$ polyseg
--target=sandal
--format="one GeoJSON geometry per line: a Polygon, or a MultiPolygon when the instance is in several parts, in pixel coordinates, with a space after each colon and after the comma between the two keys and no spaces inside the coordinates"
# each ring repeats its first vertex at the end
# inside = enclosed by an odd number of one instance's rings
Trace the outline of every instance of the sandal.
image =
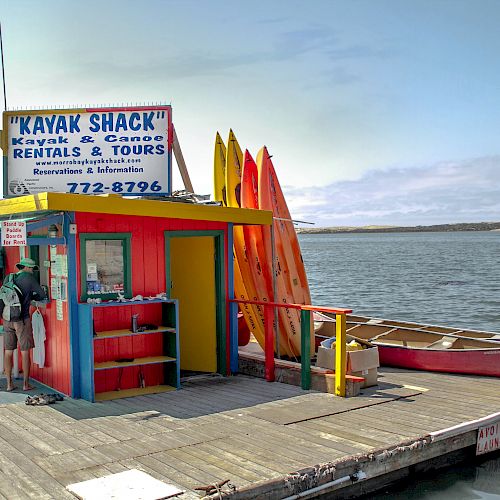
{"type": "Polygon", "coordinates": [[[47,400],[41,395],[39,396],[27,396],[25,403],[27,405],[39,406],[40,405],[46,405],[48,404],[47,400]]]}
{"type": "Polygon", "coordinates": [[[47,394],[41,393],[43,394],[31,396],[27,396],[25,403],[27,405],[31,405],[35,406],[53,404],[59,401],[63,401],[64,397],[57,393],[47,394]]]}

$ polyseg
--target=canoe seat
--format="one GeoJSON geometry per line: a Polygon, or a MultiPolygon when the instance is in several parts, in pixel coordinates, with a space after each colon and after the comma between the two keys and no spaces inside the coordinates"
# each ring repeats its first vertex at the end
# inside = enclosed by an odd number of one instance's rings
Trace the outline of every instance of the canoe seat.
{"type": "Polygon", "coordinates": [[[435,342],[428,345],[427,348],[434,349],[438,349],[443,350],[452,348],[455,343],[458,339],[459,338],[447,337],[449,336],[444,336],[439,340],[435,342]]]}

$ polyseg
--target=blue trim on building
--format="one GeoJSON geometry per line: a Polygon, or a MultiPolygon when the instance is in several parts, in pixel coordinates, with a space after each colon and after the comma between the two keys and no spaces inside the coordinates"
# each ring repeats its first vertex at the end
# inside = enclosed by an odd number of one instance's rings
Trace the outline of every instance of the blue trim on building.
{"type": "Polygon", "coordinates": [[[71,396],[74,398],[80,398],[80,373],[79,334],[80,330],[79,325],[77,283],[77,258],[76,235],[70,233],[69,226],[75,219],[75,213],[66,213],[63,222],[63,234],[67,235],[66,240],[68,275],[67,285],[68,289],[69,339],[71,368],[70,377],[71,396]]]}
{"type": "MultiPolygon", "coordinates": [[[[52,224],[64,224],[64,214],[58,214],[52,216],[44,217],[43,219],[32,222],[27,222],[27,231],[34,231],[43,228],[47,227],[52,224]]],[[[69,231],[65,232],[62,233],[67,235],[69,231]]]]}
{"type": "Polygon", "coordinates": [[[89,401],[94,402],[95,391],[94,388],[94,358],[93,345],[94,341],[93,336],[93,309],[91,304],[78,304],[78,320],[79,330],[78,335],[79,357],[79,397],[89,401]]]}
{"type": "Polygon", "coordinates": [[[27,244],[30,245],[66,245],[66,238],[56,238],[42,237],[38,237],[32,236],[34,237],[28,237],[27,240],[27,244]]]}

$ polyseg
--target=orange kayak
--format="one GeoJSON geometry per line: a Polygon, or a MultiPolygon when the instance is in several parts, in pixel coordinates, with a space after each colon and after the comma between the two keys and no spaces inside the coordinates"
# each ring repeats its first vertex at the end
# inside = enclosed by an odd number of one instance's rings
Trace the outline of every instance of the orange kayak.
{"type": "MultiPolygon", "coordinates": [[[[274,301],[272,273],[265,247],[266,233],[262,226],[245,226],[243,230],[245,246],[247,257],[247,262],[253,277],[258,300],[263,301],[274,301]]],[[[242,208],[258,209],[258,173],[257,166],[248,150],[245,153],[241,186],[241,204],[242,208]]],[[[279,354],[294,357],[298,354],[295,349],[289,346],[288,339],[285,334],[286,329],[280,326],[279,350],[279,354]]],[[[283,311],[277,315],[279,317],[286,313],[283,311]]],[[[276,345],[274,345],[275,353],[277,353],[276,345]]],[[[264,344],[260,345],[264,350],[264,344]]]]}
{"type": "MultiPolygon", "coordinates": [[[[263,147],[257,155],[259,208],[272,211],[275,219],[273,224],[275,249],[275,263],[277,294],[276,301],[303,304],[311,304],[309,287],[298,240],[285,199],[267,148],[263,147]]],[[[288,344],[296,355],[300,354],[301,347],[300,322],[300,315],[298,311],[283,308],[280,317],[285,336],[288,344]]],[[[271,234],[269,228],[263,228],[266,261],[270,264],[272,260],[271,234]]],[[[311,334],[310,355],[314,355],[315,347],[314,335],[311,334]]],[[[315,331],[311,323],[311,332],[315,331]]]]}

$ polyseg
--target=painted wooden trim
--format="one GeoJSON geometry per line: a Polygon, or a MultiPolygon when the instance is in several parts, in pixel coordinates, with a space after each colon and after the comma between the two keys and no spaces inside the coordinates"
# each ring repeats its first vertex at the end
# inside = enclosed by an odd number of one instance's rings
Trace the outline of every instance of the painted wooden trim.
{"type": "Polygon", "coordinates": [[[335,344],[336,348],[335,361],[335,395],[345,397],[346,395],[346,372],[347,368],[346,355],[346,314],[336,314],[336,339],[335,344]]]}
{"type": "MultiPolygon", "coordinates": [[[[27,223],[27,232],[33,231],[50,226],[52,224],[63,224],[65,219],[63,214],[55,214],[57,215],[48,216],[42,219],[27,223]]],[[[67,233],[63,229],[63,234],[68,234],[69,228],[67,233]]]]}
{"type": "Polygon", "coordinates": [[[92,305],[82,304],[78,304],[78,324],[79,328],[78,335],[79,359],[79,377],[80,381],[79,396],[87,401],[94,402],[95,393],[94,384],[94,353],[92,309],[92,305]]]}
{"type": "Polygon", "coordinates": [[[68,213],[64,218],[63,229],[63,233],[67,235],[67,244],[66,251],[67,255],[68,277],[67,281],[68,293],[68,309],[69,319],[68,323],[69,333],[70,359],[70,379],[71,398],[81,398],[80,359],[80,331],[79,327],[77,281],[77,257],[76,234],[70,234],[69,227],[70,222],[75,220],[75,213],[68,213]]]}
{"type": "Polygon", "coordinates": [[[225,274],[224,231],[218,230],[188,230],[186,231],[165,231],[166,284],[167,294],[170,298],[170,289],[171,277],[170,242],[171,238],[182,237],[201,237],[205,236],[214,237],[214,248],[217,253],[215,274],[216,294],[216,324],[217,346],[217,372],[226,375],[227,367],[226,355],[227,353],[227,344],[226,337],[227,333],[226,324],[226,305],[225,282],[225,274]]]}
{"type": "Polygon", "coordinates": [[[157,394],[176,390],[176,388],[168,385],[159,385],[155,386],[148,386],[144,388],[123,389],[118,391],[101,392],[95,395],[95,400],[99,402],[102,401],[109,401],[111,400],[127,398],[152,394],[157,394]]]}
{"type": "Polygon", "coordinates": [[[311,321],[311,311],[303,308],[301,311],[301,387],[305,390],[309,390],[311,386],[311,359],[309,354],[310,350],[311,321]]]}
{"type": "Polygon", "coordinates": [[[225,271],[224,232],[220,231],[218,236],[215,237],[215,244],[217,248],[216,271],[216,295],[217,299],[216,314],[216,319],[218,335],[217,351],[219,372],[224,375],[228,375],[227,370],[228,365],[227,360],[228,347],[227,338],[226,320],[227,316],[226,305],[226,286],[225,271]]]}
{"type": "Polygon", "coordinates": [[[40,193],[38,194],[0,200],[0,215],[6,215],[47,210],[54,211],[68,211],[122,215],[141,216],[224,222],[230,222],[238,224],[272,225],[272,212],[268,211],[186,203],[141,199],[130,199],[116,195],[109,195],[99,196],[79,194],[53,193],[40,193]]]}
{"type": "MultiPolygon", "coordinates": [[[[48,193],[38,193],[40,194],[29,195],[12,198],[9,198],[0,200],[0,215],[11,215],[20,213],[20,214],[33,212],[48,211],[48,193]]],[[[8,189],[6,185],[4,189],[8,189]]],[[[70,212],[71,208],[69,208],[70,212]]]]}
{"type": "MultiPolygon", "coordinates": [[[[229,332],[228,339],[230,355],[229,363],[231,372],[235,374],[239,372],[238,363],[238,319],[237,321],[238,307],[236,303],[229,302],[229,332]]],[[[227,259],[228,260],[227,267],[227,292],[228,300],[234,299],[234,260],[233,245],[234,241],[233,236],[233,224],[228,224],[226,245],[227,259]]]]}
{"type": "Polygon", "coordinates": [[[161,299],[153,299],[149,300],[132,300],[125,302],[102,302],[98,304],[92,304],[93,308],[112,307],[128,305],[139,305],[159,303],[164,304],[176,304],[178,300],[174,299],[163,300],[161,299]]]}
{"type": "Polygon", "coordinates": [[[96,332],[94,337],[94,341],[97,341],[105,339],[118,339],[128,337],[138,337],[144,335],[151,335],[159,333],[175,333],[175,327],[163,327],[161,326],[156,329],[152,330],[148,330],[136,332],[131,332],[130,329],[109,330],[109,331],[96,332]]]}
{"type": "Polygon", "coordinates": [[[175,304],[175,317],[176,339],[176,357],[177,361],[176,366],[176,388],[179,389],[181,388],[180,379],[180,348],[179,343],[180,345],[179,336],[179,305],[177,299],[172,299],[175,304]]]}
{"type": "Polygon", "coordinates": [[[27,238],[27,242],[28,246],[31,245],[37,246],[42,245],[66,245],[66,239],[64,238],[51,238],[43,236],[32,236],[34,237],[29,237],[27,238]]]}
{"type": "Polygon", "coordinates": [[[128,362],[120,362],[111,360],[97,363],[94,363],[94,370],[97,371],[110,369],[117,368],[124,368],[134,366],[143,366],[151,364],[173,363],[177,361],[176,358],[168,356],[162,355],[157,356],[153,356],[141,357],[136,358],[132,361],[128,362]]]}
{"type": "Polygon", "coordinates": [[[258,305],[271,305],[277,307],[285,307],[289,309],[307,310],[309,311],[328,312],[338,314],[348,314],[352,313],[352,309],[334,308],[302,304],[284,303],[268,302],[252,300],[247,300],[233,299],[232,302],[239,303],[244,303],[258,305]]]}
{"type": "MultiPolygon", "coordinates": [[[[124,294],[126,298],[132,298],[132,281],[131,258],[131,243],[132,233],[79,233],[80,243],[80,268],[81,288],[80,293],[82,301],[86,301],[88,297],[86,285],[87,266],[86,263],[86,241],[91,240],[122,240],[124,243],[123,247],[124,269],[124,294]]],[[[108,299],[116,298],[117,293],[112,292],[96,294],[97,297],[108,299]]]]}
{"type": "Polygon", "coordinates": [[[265,379],[270,382],[275,382],[275,370],[274,347],[273,317],[273,308],[270,306],[264,306],[264,316],[265,338],[265,343],[264,348],[265,354],[265,379]]]}

